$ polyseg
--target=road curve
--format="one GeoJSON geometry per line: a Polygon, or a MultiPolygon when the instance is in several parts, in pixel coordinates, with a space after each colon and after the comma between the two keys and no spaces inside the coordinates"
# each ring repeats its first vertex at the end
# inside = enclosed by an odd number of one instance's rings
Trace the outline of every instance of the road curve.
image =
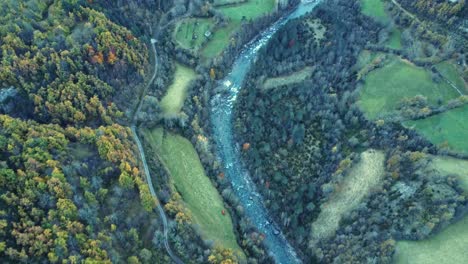
{"type": "Polygon", "coordinates": [[[158,60],[157,53],[155,45],[156,41],[153,39],[151,39],[151,43],[154,55],[154,71],[152,76],[148,83],[144,88],[143,94],[140,99],[136,110],[133,117],[131,128],[133,138],[137,145],[140,156],[142,162],[147,183],[151,194],[157,203],[157,210],[162,220],[163,224],[164,245],[167,253],[175,264],[183,264],[183,261],[175,255],[170,247],[168,239],[168,222],[167,217],[158,198],[153,186],[148,165],[146,159],[144,150],[136,130],[136,122],[135,118],[138,114],[141,108],[142,102],[147,90],[152,83],[155,79],[157,75],[158,67],[158,60]]]}

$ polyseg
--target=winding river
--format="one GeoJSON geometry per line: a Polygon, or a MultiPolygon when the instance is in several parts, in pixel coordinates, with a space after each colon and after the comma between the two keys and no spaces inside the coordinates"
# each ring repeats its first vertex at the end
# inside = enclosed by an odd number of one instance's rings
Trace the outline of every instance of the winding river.
{"type": "Polygon", "coordinates": [[[217,156],[224,166],[226,176],[231,182],[233,189],[238,197],[245,210],[246,215],[258,230],[266,235],[265,242],[270,254],[276,262],[282,264],[297,263],[301,263],[294,250],[284,236],[272,221],[264,205],[261,195],[256,191],[255,184],[251,179],[249,174],[241,162],[240,149],[239,144],[234,140],[232,123],[233,105],[242,86],[244,79],[257,55],[259,49],[265,45],[277,30],[287,23],[290,20],[301,16],[314,9],[322,0],[314,1],[303,1],[293,12],[279,20],[262,33],[253,41],[249,43],[241,53],[234,63],[231,71],[220,83],[218,90],[222,91],[213,98],[211,102],[212,105],[211,120],[213,126],[214,138],[217,144],[217,156]]]}

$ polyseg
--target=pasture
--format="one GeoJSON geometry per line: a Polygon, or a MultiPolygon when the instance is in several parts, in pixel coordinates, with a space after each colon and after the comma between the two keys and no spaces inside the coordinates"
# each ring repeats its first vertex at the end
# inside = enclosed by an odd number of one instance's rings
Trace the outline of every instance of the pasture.
{"type": "Polygon", "coordinates": [[[422,241],[398,241],[396,245],[396,251],[394,259],[396,264],[439,264],[443,263],[452,264],[464,264],[468,259],[468,252],[467,248],[468,242],[468,216],[464,216],[466,217],[444,229],[433,237],[422,241]]]}
{"type": "Polygon", "coordinates": [[[214,6],[227,20],[227,24],[223,26],[218,26],[214,25],[214,20],[210,18],[190,18],[179,21],[175,29],[174,37],[181,47],[192,50],[199,53],[204,59],[210,59],[220,54],[230,44],[237,44],[231,40],[233,33],[239,30],[243,21],[246,21],[260,17],[276,10],[276,0],[248,0],[244,1],[236,0],[217,0],[214,6]],[[208,31],[212,32],[208,38],[204,34],[208,31]]]}
{"type": "Polygon", "coordinates": [[[191,142],[182,136],[166,132],[161,128],[157,128],[152,130],[146,130],[144,133],[146,140],[150,143],[153,150],[157,152],[167,170],[170,174],[171,180],[177,190],[181,195],[187,207],[192,213],[194,223],[200,228],[204,240],[212,240],[215,244],[219,244],[224,247],[233,249],[239,256],[243,256],[243,253],[236,241],[231,217],[224,206],[223,201],[221,197],[205,173],[199,157],[191,142]],[[225,215],[222,215],[222,210],[226,211],[225,215]]]}
{"type": "Polygon", "coordinates": [[[175,28],[175,38],[178,43],[185,49],[198,50],[205,42],[209,40],[205,35],[205,32],[213,30],[214,25],[213,20],[208,18],[190,18],[178,22],[175,28]]]}
{"type": "Polygon", "coordinates": [[[384,116],[389,112],[395,110],[402,99],[422,95],[426,97],[430,105],[437,105],[439,101],[444,104],[451,99],[457,98],[459,95],[450,85],[443,81],[437,83],[432,80],[432,76],[430,71],[412,64],[397,57],[391,57],[388,63],[382,67],[372,71],[365,77],[364,84],[360,90],[360,99],[358,104],[368,118],[373,119],[384,116]]]}
{"type": "Polygon", "coordinates": [[[443,175],[447,175],[451,174],[458,175],[461,187],[468,192],[468,160],[458,159],[450,157],[440,156],[434,156],[431,163],[431,168],[436,170],[443,175]]]}
{"type": "Polygon", "coordinates": [[[403,123],[405,126],[416,130],[424,136],[434,144],[439,145],[444,144],[451,150],[464,153],[468,153],[468,124],[467,120],[468,114],[468,105],[450,110],[446,112],[423,119],[411,121],[407,121],[403,123]]]}

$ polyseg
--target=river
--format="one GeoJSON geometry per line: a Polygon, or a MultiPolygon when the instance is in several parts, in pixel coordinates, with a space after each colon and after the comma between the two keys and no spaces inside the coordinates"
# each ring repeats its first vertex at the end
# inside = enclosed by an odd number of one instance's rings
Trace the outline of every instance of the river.
{"type": "Polygon", "coordinates": [[[213,128],[214,139],[217,145],[217,154],[218,158],[224,166],[224,171],[227,178],[231,183],[234,191],[238,197],[245,210],[245,214],[257,229],[266,236],[264,241],[268,249],[269,253],[277,263],[283,264],[296,263],[301,263],[294,250],[282,233],[277,229],[277,225],[273,223],[263,203],[263,199],[256,189],[255,185],[241,160],[240,147],[238,143],[234,140],[232,116],[233,105],[242,86],[244,79],[257,55],[258,51],[262,47],[269,41],[273,34],[290,20],[301,16],[314,9],[322,0],[317,0],[313,3],[302,3],[291,13],[276,22],[263,32],[242,51],[234,63],[231,71],[220,83],[218,89],[222,92],[214,96],[211,102],[212,106],[211,113],[211,120],[213,128]]]}

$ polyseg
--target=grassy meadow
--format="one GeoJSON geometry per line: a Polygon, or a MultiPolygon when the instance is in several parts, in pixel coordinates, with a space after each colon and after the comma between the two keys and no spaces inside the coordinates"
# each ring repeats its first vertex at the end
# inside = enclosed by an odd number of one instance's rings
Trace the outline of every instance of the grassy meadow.
{"type": "Polygon", "coordinates": [[[451,61],[445,61],[436,65],[437,70],[446,78],[452,82],[462,93],[467,94],[468,94],[468,88],[466,84],[462,78],[461,77],[461,73],[459,73],[451,61]]]}
{"type": "Polygon", "coordinates": [[[189,18],[178,22],[176,27],[175,38],[178,43],[184,48],[199,51],[201,56],[206,59],[215,57],[231,43],[231,37],[233,33],[239,29],[244,19],[248,20],[257,18],[276,10],[276,0],[257,0],[237,1],[225,0],[223,1],[217,1],[218,6],[215,8],[220,12],[229,20],[226,26],[214,29],[214,20],[205,18],[189,18]],[[208,30],[212,31],[212,35],[207,40],[204,34],[208,30]],[[197,39],[192,41],[192,34],[197,35],[197,39]],[[198,26],[193,22],[199,22],[198,26]]]}
{"type": "Polygon", "coordinates": [[[242,251],[236,241],[231,218],[227,210],[225,215],[221,215],[221,211],[225,209],[222,198],[217,191],[206,174],[196,151],[190,141],[183,137],[175,134],[165,132],[162,128],[158,128],[145,131],[144,135],[148,142],[150,142],[152,149],[157,152],[170,174],[172,182],[177,190],[181,195],[187,207],[192,213],[194,223],[199,226],[204,239],[212,240],[224,247],[233,249],[238,255],[243,256],[242,251]]]}
{"type": "Polygon", "coordinates": [[[431,163],[431,167],[436,170],[443,175],[447,175],[452,174],[459,175],[460,184],[462,188],[468,191],[468,160],[458,159],[450,157],[440,156],[434,156],[431,163]]]}
{"type": "Polygon", "coordinates": [[[399,50],[402,49],[401,30],[397,28],[393,28],[393,29],[390,34],[388,41],[386,42],[386,46],[390,48],[399,50]]]}
{"type": "Polygon", "coordinates": [[[385,10],[384,2],[381,0],[361,0],[362,13],[368,16],[372,17],[378,21],[384,23],[388,22],[390,19],[388,15],[385,10]]]}
{"type": "Polygon", "coordinates": [[[360,92],[361,99],[358,103],[368,118],[374,119],[380,116],[384,116],[389,111],[395,110],[401,100],[406,97],[410,98],[420,94],[427,97],[429,103],[433,105],[437,104],[439,100],[444,103],[451,99],[458,97],[458,93],[445,82],[435,83],[432,79],[430,71],[414,65],[409,62],[393,57],[386,65],[369,73],[365,78],[364,84],[360,92]]]}
{"type": "Polygon", "coordinates": [[[312,225],[312,236],[315,241],[332,236],[339,226],[340,221],[344,215],[352,210],[361,203],[362,199],[381,183],[384,173],[384,167],[385,155],[382,151],[368,150],[361,154],[361,160],[355,165],[351,169],[335,192],[328,201],[321,206],[321,211],[317,219],[312,225]]]}
{"type": "Polygon", "coordinates": [[[188,49],[198,50],[203,44],[208,39],[204,35],[206,31],[211,31],[214,26],[213,20],[208,18],[190,18],[184,20],[177,24],[175,31],[175,39],[183,48],[188,49]]]}
{"type": "Polygon", "coordinates": [[[464,153],[468,153],[468,104],[462,107],[450,110],[446,112],[423,119],[403,122],[405,126],[416,130],[424,136],[434,144],[438,145],[442,144],[447,145],[449,149],[464,153]]]}
{"type": "Polygon", "coordinates": [[[441,231],[433,237],[422,241],[398,241],[396,245],[396,251],[394,259],[396,264],[463,264],[467,263],[468,257],[468,252],[467,248],[468,242],[468,217],[464,217],[463,219],[441,231]]]}
{"type": "Polygon", "coordinates": [[[164,114],[167,116],[173,116],[179,114],[183,106],[186,96],[188,87],[191,81],[196,78],[196,73],[192,69],[177,63],[174,77],[174,81],[169,88],[167,92],[161,100],[160,104],[164,114]]]}

